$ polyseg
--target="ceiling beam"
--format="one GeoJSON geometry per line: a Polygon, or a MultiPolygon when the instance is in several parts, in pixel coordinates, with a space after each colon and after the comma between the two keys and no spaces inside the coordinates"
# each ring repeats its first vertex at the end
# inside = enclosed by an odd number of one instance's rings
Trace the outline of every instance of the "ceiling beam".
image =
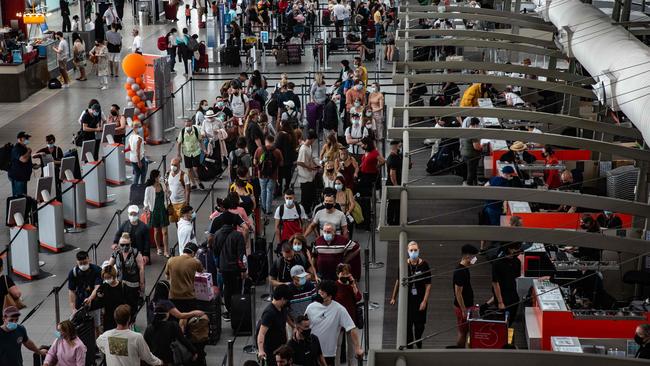
{"type": "Polygon", "coordinates": [[[501,49],[526,53],[529,54],[535,54],[564,59],[569,57],[558,50],[524,44],[501,41],[474,39],[446,38],[418,39],[408,38],[410,39],[396,39],[396,46],[402,49],[407,41],[410,47],[441,46],[470,47],[496,49],[501,49]]]}
{"type": "MultiPolygon", "coordinates": [[[[525,28],[533,29],[550,32],[555,32],[555,27],[551,24],[544,23],[536,20],[514,18],[511,13],[501,12],[504,14],[493,15],[452,12],[402,12],[398,14],[399,19],[404,20],[408,17],[410,21],[421,19],[453,19],[474,20],[478,20],[503,24],[516,25],[525,28]]],[[[459,9],[470,9],[465,7],[459,7],[459,9]]],[[[403,26],[409,27],[410,23],[403,26]]]]}

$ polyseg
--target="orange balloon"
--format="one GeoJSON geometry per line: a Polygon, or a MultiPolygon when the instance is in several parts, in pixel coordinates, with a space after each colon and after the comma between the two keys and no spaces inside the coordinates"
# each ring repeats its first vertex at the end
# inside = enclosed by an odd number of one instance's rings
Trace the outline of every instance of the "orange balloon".
{"type": "Polygon", "coordinates": [[[135,91],[129,89],[127,92],[128,96],[131,97],[132,97],[136,95],[135,91]]]}
{"type": "Polygon", "coordinates": [[[123,59],[122,64],[122,68],[126,75],[130,77],[135,78],[139,77],[145,72],[146,68],[146,63],[144,58],[141,54],[133,53],[128,55],[123,59]]]}
{"type": "Polygon", "coordinates": [[[125,83],[124,86],[126,90],[131,90],[131,84],[127,83],[125,83]]]}
{"type": "Polygon", "coordinates": [[[139,77],[138,77],[136,78],[135,79],[135,83],[139,84],[140,85],[144,84],[143,83],[143,78],[139,77]]]}
{"type": "Polygon", "coordinates": [[[138,96],[136,95],[132,97],[132,101],[136,106],[141,100],[142,99],[138,96]]]}
{"type": "Polygon", "coordinates": [[[141,102],[137,103],[137,107],[141,110],[143,110],[145,107],[146,106],[145,102],[139,101],[141,102]]]}
{"type": "Polygon", "coordinates": [[[144,108],[140,108],[140,113],[146,114],[147,112],[147,111],[146,107],[142,107],[144,108]]]}

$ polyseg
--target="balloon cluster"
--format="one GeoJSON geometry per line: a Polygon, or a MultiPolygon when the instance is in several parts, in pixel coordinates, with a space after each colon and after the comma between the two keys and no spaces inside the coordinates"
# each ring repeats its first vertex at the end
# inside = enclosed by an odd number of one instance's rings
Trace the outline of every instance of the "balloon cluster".
{"type": "Polygon", "coordinates": [[[133,117],[133,121],[141,121],[145,119],[147,111],[146,97],[144,91],[144,84],[142,75],[146,70],[146,65],[144,57],[141,55],[133,53],[125,57],[122,62],[122,68],[128,77],[124,86],[127,93],[126,99],[127,101],[127,107],[135,109],[133,117]]]}

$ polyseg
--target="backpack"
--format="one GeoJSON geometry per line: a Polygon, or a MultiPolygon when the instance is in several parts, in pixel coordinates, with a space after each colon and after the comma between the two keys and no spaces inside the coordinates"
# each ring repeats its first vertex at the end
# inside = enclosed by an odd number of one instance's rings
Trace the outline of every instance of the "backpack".
{"type": "Polygon", "coordinates": [[[199,43],[194,38],[190,37],[190,39],[188,43],[188,48],[193,52],[198,51],[199,47],[199,43]]]}
{"type": "Polygon", "coordinates": [[[160,51],[164,51],[167,50],[168,46],[168,37],[165,35],[161,35],[157,40],[157,46],[160,51]]]}
{"type": "MultiPolygon", "coordinates": [[[[200,138],[198,130],[196,126],[192,126],[193,131],[198,140],[200,140],[200,138]]],[[[185,130],[184,128],[181,132],[181,144],[185,143],[184,142],[185,130]]]]}
{"type": "Polygon", "coordinates": [[[60,89],[62,88],[62,84],[61,83],[58,79],[54,78],[53,78],[49,80],[48,84],[48,88],[51,89],[60,89]]]}
{"type": "Polygon", "coordinates": [[[287,114],[287,119],[286,121],[292,129],[296,129],[299,128],[299,121],[297,116],[298,112],[294,110],[293,113],[286,112],[287,114]]]}
{"type": "Polygon", "coordinates": [[[11,158],[12,150],[14,145],[10,142],[8,142],[2,147],[0,147],[0,170],[7,171],[9,171],[11,167],[11,158]]]}
{"type": "Polygon", "coordinates": [[[186,333],[190,341],[194,344],[203,343],[209,341],[209,325],[210,321],[207,315],[204,315],[200,317],[194,317],[190,319],[187,323],[186,328],[186,333]]]}
{"type": "Polygon", "coordinates": [[[260,172],[262,176],[268,177],[272,176],[275,167],[274,162],[274,153],[273,155],[274,150],[268,150],[264,149],[260,159],[260,172]]]}
{"type": "Polygon", "coordinates": [[[233,160],[231,163],[230,175],[233,180],[237,177],[237,172],[238,168],[242,165],[242,158],[247,155],[249,155],[248,151],[240,155],[239,155],[233,152],[233,160]]]}

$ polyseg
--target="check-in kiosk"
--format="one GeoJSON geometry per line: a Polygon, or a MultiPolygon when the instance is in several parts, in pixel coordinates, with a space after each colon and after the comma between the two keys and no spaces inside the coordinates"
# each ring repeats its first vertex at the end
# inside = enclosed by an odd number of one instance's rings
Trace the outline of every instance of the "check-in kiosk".
{"type": "Polygon", "coordinates": [[[8,210],[7,223],[10,227],[10,235],[13,241],[10,250],[10,254],[13,272],[18,275],[26,279],[31,280],[39,274],[38,233],[37,228],[30,224],[25,223],[24,219],[26,215],[27,199],[25,198],[10,200],[8,210]]]}
{"type": "Polygon", "coordinates": [[[126,183],[125,158],[124,144],[116,143],[114,139],[115,133],[115,124],[106,124],[103,126],[102,139],[102,154],[105,158],[105,162],[106,180],[107,184],[116,185],[122,185],[126,183]]]}
{"type": "Polygon", "coordinates": [[[77,228],[85,228],[87,220],[87,209],[85,201],[86,193],[86,189],[85,182],[80,179],[75,179],[73,173],[76,162],[76,157],[67,157],[62,159],[60,172],[62,184],[62,198],[64,218],[65,224],[73,227],[66,231],[72,233],[79,232],[77,228]]]}
{"type": "Polygon", "coordinates": [[[85,199],[86,203],[96,207],[103,207],[107,202],[106,173],[104,164],[102,160],[97,160],[93,153],[95,150],[95,141],[93,140],[83,141],[81,158],[83,163],[82,168],[82,174],[85,176],[84,181],[86,184],[86,195],[85,199]]]}
{"type": "Polygon", "coordinates": [[[38,179],[35,197],[39,205],[38,216],[38,226],[39,242],[40,246],[53,252],[59,252],[65,247],[64,239],[63,204],[57,200],[49,201],[54,195],[52,189],[52,185],[53,177],[42,177],[38,179]]]}

